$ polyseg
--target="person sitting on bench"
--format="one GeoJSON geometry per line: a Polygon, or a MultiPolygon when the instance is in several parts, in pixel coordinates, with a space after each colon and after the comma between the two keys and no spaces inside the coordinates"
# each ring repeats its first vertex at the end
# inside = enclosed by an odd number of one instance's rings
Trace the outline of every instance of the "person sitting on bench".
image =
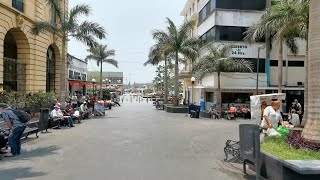
{"type": "Polygon", "coordinates": [[[244,119],[251,119],[251,115],[249,110],[247,106],[245,105],[244,104],[241,110],[243,114],[244,119]]]}
{"type": "Polygon", "coordinates": [[[60,120],[61,121],[67,121],[68,125],[68,127],[74,127],[73,125],[73,121],[71,117],[72,116],[64,116],[59,106],[54,106],[54,108],[51,113],[52,118],[55,118],[60,120]]]}
{"type": "Polygon", "coordinates": [[[7,144],[8,140],[4,137],[6,137],[6,132],[0,128],[0,154],[5,153],[7,152],[2,152],[1,149],[7,146],[7,144]]]}
{"type": "Polygon", "coordinates": [[[90,111],[87,106],[87,102],[85,100],[82,105],[81,103],[80,109],[80,113],[81,115],[85,120],[85,118],[89,118],[90,112],[90,111]]]}
{"type": "Polygon", "coordinates": [[[81,124],[81,119],[79,111],[75,111],[72,106],[71,103],[72,102],[68,102],[66,107],[65,112],[64,110],[66,116],[71,116],[71,118],[76,118],[79,124],[80,122],[81,124]]]}
{"type": "Polygon", "coordinates": [[[217,110],[213,107],[215,106],[212,106],[210,112],[209,111],[210,117],[211,118],[215,117],[213,118],[218,119],[219,119],[219,116],[217,110]]]}

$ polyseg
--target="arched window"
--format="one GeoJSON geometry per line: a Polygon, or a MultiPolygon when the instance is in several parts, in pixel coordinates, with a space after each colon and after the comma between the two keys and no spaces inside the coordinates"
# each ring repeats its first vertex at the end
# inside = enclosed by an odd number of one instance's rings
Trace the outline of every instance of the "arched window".
{"type": "Polygon", "coordinates": [[[55,90],[55,72],[56,74],[55,65],[55,55],[54,50],[51,45],[48,49],[47,51],[47,55],[46,72],[46,92],[54,92],[55,90]]]}

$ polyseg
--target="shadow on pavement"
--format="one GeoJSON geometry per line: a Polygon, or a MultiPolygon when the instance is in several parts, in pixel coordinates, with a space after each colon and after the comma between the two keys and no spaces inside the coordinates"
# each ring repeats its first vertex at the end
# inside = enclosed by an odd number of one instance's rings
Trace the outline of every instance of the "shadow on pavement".
{"type": "Polygon", "coordinates": [[[0,175],[1,179],[6,180],[13,180],[27,178],[37,177],[46,175],[48,173],[40,172],[35,172],[30,168],[13,168],[11,169],[0,169],[0,175]]]}
{"type": "Polygon", "coordinates": [[[18,156],[16,157],[20,160],[27,160],[34,157],[42,157],[54,154],[56,154],[56,151],[62,148],[58,147],[59,146],[49,146],[47,147],[43,147],[35,149],[28,151],[23,151],[20,157],[18,156]]]}
{"type": "Polygon", "coordinates": [[[3,158],[2,162],[3,161],[8,161],[27,160],[31,159],[35,157],[42,157],[54,154],[57,154],[56,151],[62,148],[55,146],[47,146],[49,147],[45,147],[29,150],[31,151],[23,151],[22,150],[21,155],[12,157],[10,158],[3,158]]]}
{"type": "Polygon", "coordinates": [[[233,163],[222,161],[217,161],[218,168],[214,168],[214,169],[228,175],[229,176],[234,178],[237,179],[256,180],[255,174],[251,173],[250,170],[247,170],[249,174],[245,175],[243,173],[242,164],[237,163],[233,163]]]}

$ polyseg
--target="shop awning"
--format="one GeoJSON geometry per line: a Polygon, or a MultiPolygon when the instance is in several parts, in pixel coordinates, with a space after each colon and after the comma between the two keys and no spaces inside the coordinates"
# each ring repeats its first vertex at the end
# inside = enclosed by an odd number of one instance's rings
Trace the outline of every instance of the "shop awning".
{"type": "Polygon", "coordinates": [[[71,86],[83,87],[86,85],[84,84],[86,83],[82,82],[71,81],[69,82],[71,86]]]}

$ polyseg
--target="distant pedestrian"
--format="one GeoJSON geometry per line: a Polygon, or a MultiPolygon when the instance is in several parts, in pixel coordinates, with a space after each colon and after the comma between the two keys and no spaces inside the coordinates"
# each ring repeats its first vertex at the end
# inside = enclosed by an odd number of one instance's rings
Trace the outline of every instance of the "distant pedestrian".
{"type": "Polygon", "coordinates": [[[302,123],[303,113],[301,104],[299,103],[297,99],[295,99],[293,103],[292,101],[292,106],[290,112],[293,114],[298,114],[299,116],[300,124],[302,123]]]}

